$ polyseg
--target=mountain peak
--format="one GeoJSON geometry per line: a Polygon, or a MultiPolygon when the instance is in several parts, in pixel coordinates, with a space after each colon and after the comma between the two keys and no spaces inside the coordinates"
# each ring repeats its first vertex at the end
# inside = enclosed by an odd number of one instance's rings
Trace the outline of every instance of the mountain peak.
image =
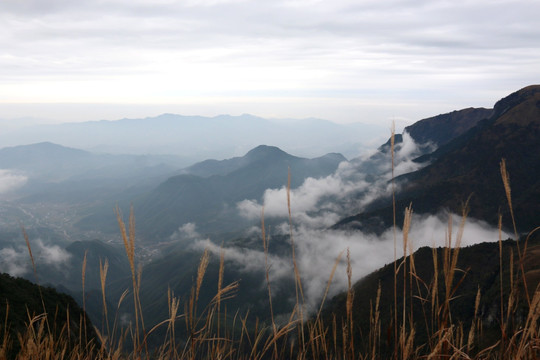
{"type": "Polygon", "coordinates": [[[65,146],[50,142],[40,142],[36,143],[27,145],[20,145],[11,147],[7,147],[0,149],[4,152],[8,153],[35,154],[41,156],[45,154],[53,155],[66,154],[71,154],[84,155],[88,154],[86,151],[65,146]]]}
{"type": "Polygon", "coordinates": [[[521,126],[525,126],[533,122],[538,122],[540,118],[540,85],[530,85],[515,92],[500,100],[495,104],[492,119],[496,119],[496,124],[509,124],[513,123],[521,126]]]}
{"type": "Polygon", "coordinates": [[[248,152],[244,157],[250,160],[255,160],[270,157],[287,157],[292,156],[277,147],[273,146],[263,145],[259,145],[253,149],[248,152]]]}

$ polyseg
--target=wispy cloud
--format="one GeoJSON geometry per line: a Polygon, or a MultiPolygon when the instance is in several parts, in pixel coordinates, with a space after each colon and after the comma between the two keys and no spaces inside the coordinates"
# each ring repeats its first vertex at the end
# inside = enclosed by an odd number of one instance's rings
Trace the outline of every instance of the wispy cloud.
{"type": "MultiPolygon", "coordinates": [[[[294,227],[293,236],[297,262],[303,286],[307,309],[312,312],[318,309],[335,263],[339,256],[349,250],[354,282],[379,268],[394,261],[394,232],[391,227],[379,235],[359,231],[323,230],[301,225],[294,227]]],[[[408,236],[409,245],[412,252],[423,246],[437,247],[446,245],[449,220],[456,229],[462,220],[458,215],[446,213],[440,213],[433,215],[419,215],[413,214],[412,223],[408,236]]],[[[239,266],[240,271],[252,273],[257,272],[264,274],[265,268],[265,254],[261,250],[233,247],[222,248],[208,239],[200,239],[191,243],[191,248],[200,250],[206,249],[218,256],[223,249],[226,261],[230,261],[239,266]]],[[[484,222],[469,218],[466,223],[461,245],[468,246],[478,243],[498,241],[498,230],[484,222]]],[[[283,255],[269,254],[268,258],[270,279],[275,290],[280,288],[280,280],[294,278],[294,273],[291,255],[283,255]]],[[[329,291],[329,297],[346,290],[348,281],[346,273],[347,264],[343,255],[338,266],[329,291]]],[[[397,258],[403,256],[402,244],[403,232],[398,227],[396,233],[397,243],[397,258]]],[[[280,235],[288,237],[289,233],[288,223],[284,223],[278,228],[280,235]]],[[[452,243],[456,243],[456,232],[453,233],[452,243]]],[[[291,289],[291,300],[295,295],[291,289]]],[[[269,236],[269,242],[275,241],[269,236]]]]}
{"type": "Polygon", "coordinates": [[[0,169],[0,194],[9,192],[18,188],[24,185],[28,180],[27,176],[18,173],[8,169],[0,169]]]}
{"type": "MultiPolygon", "coordinates": [[[[38,238],[30,241],[33,254],[37,269],[40,270],[41,266],[50,266],[60,271],[67,271],[71,254],[64,249],[57,245],[48,243],[38,238]]],[[[5,272],[13,276],[25,276],[32,272],[32,265],[26,244],[12,244],[0,249],[0,272],[5,272]]]]}
{"type": "Polygon", "coordinates": [[[0,250],[0,272],[8,273],[13,276],[21,276],[29,272],[31,267],[28,252],[25,254],[19,249],[15,249],[12,247],[7,247],[0,250]]]}
{"type": "Polygon", "coordinates": [[[170,240],[174,241],[183,240],[188,240],[200,238],[200,234],[196,231],[196,224],[194,223],[186,223],[179,227],[177,231],[176,231],[170,236],[170,240]]]}
{"type": "MultiPolygon", "coordinates": [[[[298,261],[305,289],[311,308],[317,307],[326,286],[333,265],[340,252],[349,248],[354,279],[358,279],[394,260],[394,240],[393,229],[388,229],[380,236],[358,232],[350,232],[334,230],[323,231],[310,229],[305,227],[297,227],[294,233],[294,240],[297,247],[298,261]]],[[[455,215],[442,213],[435,215],[414,215],[409,235],[413,251],[423,246],[444,246],[449,216],[452,220],[455,228],[461,219],[455,215]]],[[[462,246],[466,246],[482,242],[498,241],[498,230],[481,221],[469,219],[465,228],[462,246]]],[[[347,289],[346,265],[343,260],[338,268],[331,291],[331,295],[347,289]]],[[[403,236],[402,231],[398,229],[397,234],[398,244],[401,244],[403,236]]],[[[403,257],[402,246],[398,245],[398,257],[403,257]]]]}

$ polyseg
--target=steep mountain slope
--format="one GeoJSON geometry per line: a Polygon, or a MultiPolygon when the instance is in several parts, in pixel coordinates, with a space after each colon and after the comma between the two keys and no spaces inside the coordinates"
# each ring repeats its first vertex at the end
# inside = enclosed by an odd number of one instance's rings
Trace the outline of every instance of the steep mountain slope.
{"type": "MultiPolygon", "coordinates": [[[[489,118],[493,113],[493,109],[477,108],[467,108],[420,120],[404,128],[404,132],[406,132],[413,138],[416,143],[420,144],[433,145],[437,148],[442,147],[451,141],[473,128],[481,121],[489,118]]],[[[390,147],[390,139],[378,149],[382,151],[388,151],[390,147]]],[[[395,143],[398,144],[402,142],[402,134],[395,134],[395,143]]]]}
{"type": "Polygon", "coordinates": [[[443,145],[455,138],[461,135],[478,124],[482,120],[489,118],[493,111],[492,109],[478,108],[468,108],[461,110],[439,115],[418,121],[412,125],[405,127],[405,129],[417,143],[422,143],[431,142],[438,146],[443,145]]]}
{"type": "MultiPolygon", "coordinates": [[[[512,198],[517,224],[520,230],[526,231],[539,224],[540,202],[540,141],[540,86],[534,85],[520,90],[497,102],[490,118],[480,122],[476,126],[442,146],[431,155],[432,164],[416,172],[404,176],[397,181],[405,184],[397,193],[398,224],[402,222],[402,210],[412,202],[415,213],[432,213],[444,208],[459,213],[462,205],[470,196],[470,215],[496,225],[499,212],[503,214],[503,221],[508,226],[512,226],[500,172],[500,162],[504,157],[510,177],[512,192],[512,198]]],[[[388,201],[369,211],[343,220],[338,226],[349,226],[358,227],[362,223],[373,222],[374,217],[381,220],[388,226],[392,223],[392,205],[388,201]]]]}

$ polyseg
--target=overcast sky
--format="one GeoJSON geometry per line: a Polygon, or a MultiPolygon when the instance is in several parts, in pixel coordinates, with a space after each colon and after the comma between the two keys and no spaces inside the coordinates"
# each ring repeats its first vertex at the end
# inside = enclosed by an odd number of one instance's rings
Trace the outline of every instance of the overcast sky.
{"type": "Polygon", "coordinates": [[[294,118],[319,117],[338,122],[388,122],[392,119],[411,122],[426,117],[466,107],[490,107],[500,98],[522,87],[540,82],[540,1],[530,0],[429,0],[324,0],[264,1],[206,0],[0,0],[0,119],[30,116],[65,121],[95,120],[150,116],[165,112],[206,115],[250,113],[266,117],[294,118]]]}

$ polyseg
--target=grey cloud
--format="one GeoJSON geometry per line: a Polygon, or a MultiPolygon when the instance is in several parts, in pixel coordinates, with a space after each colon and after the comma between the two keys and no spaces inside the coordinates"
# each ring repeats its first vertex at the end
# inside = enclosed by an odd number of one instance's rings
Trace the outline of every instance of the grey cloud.
{"type": "Polygon", "coordinates": [[[18,173],[7,169],[0,169],[0,194],[9,192],[18,188],[22,186],[27,182],[28,178],[27,176],[18,173]]]}
{"type": "Polygon", "coordinates": [[[60,270],[64,265],[66,265],[71,257],[71,254],[64,249],[57,245],[51,245],[44,243],[44,241],[40,239],[34,240],[33,249],[33,253],[36,254],[36,262],[54,266],[55,267],[60,270]]]}
{"type": "MultiPolygon", "coordinates": [[[[32,272],[32,267],[31,260],[26,243],[16,245],[13,244],[0,249],[0,272],[6,272],[13,276],[23,276],[32,272]]],[[[57,245],[49,244],[39,238],[30,241],[33,255],[36,266],[38,270],[44,265],[53,267],[57,270],[67,270],[71,256],[66,250],[57,245]]]]}
{"type": "MultiPolygon", "coordinates": [[[[223,248],[225,260],[233,262],[241,266],[239,270],[246,272],[251,272],[256,271],[261,272],[265,272],[265,255],[263,251],[242,248],[230,247],[223,248]]],[[[272,281],[279,282],[280,279],[291,276],[294,272],[290,259],[285,259],[271,254],[268,255],[269,271],[269,275],[272,281]]],[[[192,246],[195,249],[201,250],[206,249],[219,257],[222,250],[222,248],[207,239],[195,242],[192,246]]]]}
{"type": "MultiPolygon", "coordinates": [[[[303,283],[312,309],[316,308],[326,287],[330,272],[339,254],[347,249],[350,250],[353,275],[356,280],[384,265],[390,263],[394,260],[394,247],[393,229],[388,229],[379,237],[360,232],[328,231],[315,231],[307,228],[299,227],[294,231],[294,240],[297,247],[297,255],[303,283]]],[[[448,223],[448,217],[451,217],[456,230],[461,219],[454,214],[442,214],[423,216],[413,215],[412,225],[409,234],[409,240],[412,244],[412,252],[423,246],[444,246],[448,223]]],[[[476,243],[498,241],[498,229],[491,227],[483,222],[469,219],[466,224],[462,242],[462,246],[468,246],[476,243]]],[[[330,294],[335,294],[347,288],[346,265],[343,258],[338,268],[330,294]]],[[[401,229],[397,229],[398,249],[398,257],[403,256],[402,245],[403,235],[401,229]]],[[[456,240],[456,231],[453,233],[453,244],[456,240]]]]}
{"type": "Polygon", "coordinates": [[[25,34],[28,41],[31,34],[38,39],[72,39],[76,41],[84,40],[87,46],[115,44],[117,39],[131,43],[139,48],[147,46],[149,50],[160,44],[163,49],[188,51],[194,47],[235,46],[261,42],[275,50],[271,43],[278,39],[280,47],[290,42],[291,48],[281,54],[277,53],[272,55],[300,58],[305,54],[298,49],[317,51],[328,57],[330,50],[347,49],[363,49],[367,45],[400,44],[413,49],[416,54],[422,47],[461,48],[477,49],[484,48],[518,47],[521,42],[528,44],[539,31],[531,8],[540,5],[523,1],[462,4],[458,3],[436,2],[417,3],[398,1],[391,4],[371,1],[362,3],[345,1],[311,3],[297,2],[295,6],[290,6],[288,2],[228,2],[214,1],[201,3],[137,1],[132,2],[114,1],[105,3],[97,1],[78,2],[76,6],[70,1],[7,2],[3,10],[15,12],[20,20],[7,27],[12,34],[25,34]],[[48,15],[47,22],[38,21],[48,15]],[[477,16],[481,12],[491,16],[477,16]],[[98,44],[93,44],[93,39],[99,39],[98,44]],[[513,41],[500,42],[506,38],[513,41]]]}
{"type": "Polygon", "coordinates": [[[24,253],[20,249],[16,250],[12,247],[7,247],[0,250],[0,272],[8,273],[13,276],[22,276],[30,271],[29,260],[30,262],[28,252],[24,253]]]}
{"type": "Polygon", "coordinates": [[[170,236],[170,240],[176,241],[179,240],[183,240],[188,239],[186,240],[196,239],[200,238],[200,234],[196,231],[196,224],[194,223],[186,223],[179,227],[177,231],[176,231],[170,236]]]}
{"type": "MultiPolygon", "coordinates": [[[[348,282],[346,271],[347,266],[345,254],[349,249],[354,282],[384,265],[394,261],[394,232],[391,227],[379,236],[363,233],[359,231],[323,230],[300,224],[293,229],[293,234],[296,256],[306,301],[306,309],[311,312],[318,309],[329,280],[334,265],[341,255],[336,272],[329,289],[329,297],[346,290],[348,282]]],[[[457,231],[461,218],[454,214],[440,213],[435,215],[413,215],[411,228],[408,235],[409,251],[414,251],[423,246],[439,247],[447,244],[449,218],[453,225],[452,244],[456,243],[457,231]]],[[[265,254],[261,251],[230,247],[224,249],[225,259],[239,265],[241,270],[247,272],[256,271],[265,272],[265,254]]],[[[469,246],[477,243],[498,241],[499,236],[498,229],[492,227],[484,222],[473,219],[468,219],[465,226],[461,246],[469,246]]],[[[279,280],[292,277],[294,273],[291,257],[269,254],[270,278],[278,287],[279,280]]],[[[207,239],[195,242],[193,247],[200,250],[206,249],[219,256],[221,248],[207,239]]],[[[399,226],[396,230],[398,258],[403,256],[403,233],[399,226]]],[[[274,229],[283,235],[289,235],[289,225],[284,223],[274,229]]],[[[507,233],[503,235],[504,239],[508,237],[507,233]]],[[[291,299],[295,295],[291,292],[291,299]]]]}
{"type": "Polygon", "coordinates": [[[247,99],[237,111],[275,116],[275,111],[301,112],[301,116],[312,116],[305,109],[331,119],[341,118],[350,121],[354,112],[361,121],[385,121],[393,116],[416,120],[435,111],[452,111],[459,107],[488,106],[511,91],[530,84],[536,76],[540,49],[537,45],[540,29],[535,15],[540,12],[540,3],[522,0],[489,2],[407,1],[215,1],[34,1],[1,1],[0,25],[4,31],[0,43],[5,55],[0,58],[0,95],[8,102],[176,103],[190,97],[204,98],[204,104],[198,110],[216,106],[215,113],[221,113],[232,106],[230,101],[216,103],[216,98],[233,97],[247,99]],[[265,105],[272,98],[276,105],[265,105]]]}

